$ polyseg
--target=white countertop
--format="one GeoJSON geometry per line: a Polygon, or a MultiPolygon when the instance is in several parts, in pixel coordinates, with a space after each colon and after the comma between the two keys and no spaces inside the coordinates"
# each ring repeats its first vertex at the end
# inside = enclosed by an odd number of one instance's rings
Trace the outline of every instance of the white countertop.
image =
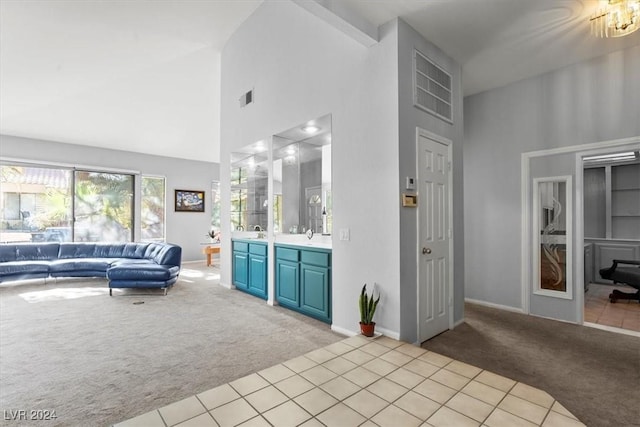
{"type": "MultiPolygon", "coordinates": [[[[322,235],[316,234],[310,239],[304,234],[283,234],[279,233],[274,236],[273,244],[285,244],[306,247],[314,247],[324,249],[332,249],[332,235],[322,235]]],[[[257,238],[258,232],[252,231],[234,231],[232,234],[232,239],[241,239],[267,243],[269,240],[266,238],[257,238]]]]}
{"type": "Polygon", "coordinates": [[[315,235],[309,240],[305,234],[277,234],[275,237],[275,244],[285,244],[308,247],[315,247],[325,249],[332,249],[332,236],[319,235],[315,235]]]}

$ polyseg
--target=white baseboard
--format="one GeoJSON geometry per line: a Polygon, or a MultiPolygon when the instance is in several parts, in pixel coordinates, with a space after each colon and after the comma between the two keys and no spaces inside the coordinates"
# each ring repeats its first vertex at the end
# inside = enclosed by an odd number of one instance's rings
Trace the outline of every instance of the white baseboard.
{"type": "Polygon", "coordinates": [[[400,341],[399,333],[394,331],[392,331],[382,328],[380,328],[376,326],[376,331],[382,333],[383,335],[398,341],[400,341]]]}
{"type": "Polygon", "coordinates": [[[354,336],[358,334],[357,332],[340,327],[333,324],[331,326],[331,330],[339,334],[349,337],[354,336]]]}
{"type": "Polygon", "coordinates": [[[590,327],[607,331],[622,334],[628,335],[640,338],[640,332],[629,330],[614,327],[588,322],[584,322],[583,325],[587,327],[590,327]]]}
{"type": "Polygon", "coordinates": [[[229,284],[220,282],[219,285],[223,287],[231,290],[235,289],[235,286],[233,286],[229,284]]]}
{"type": "MultiPolygon", "coordinates": [[[[340,327],[333,324],[331,326],[331,330],[335,332],[349,337],[359,335],[359,332],[340,327]]],[[[375,330],[376,332],[388,337],[399,341],[399,333],[395,332],[376,326],[375,330]]]]}
{"type": "Polygon", "coordinates": [[[522,314],[526,314],[523,309],[519,308],[492,303],[484,301],[467,298],[465,298],[465,302],[478,305],[489,307],[522,314]]]}

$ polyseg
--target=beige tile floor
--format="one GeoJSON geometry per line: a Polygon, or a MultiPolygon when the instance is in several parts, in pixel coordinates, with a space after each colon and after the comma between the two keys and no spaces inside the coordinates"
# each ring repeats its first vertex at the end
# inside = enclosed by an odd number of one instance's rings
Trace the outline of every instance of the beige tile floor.
{"type": "Polygon", "coordinates": [[[424,349],[385,337],[370,339],[360,336],[354,336],[264,370],[120,423],[115,427],[159,427],[294,426],[380,427],[443,426],[539,426],[552,427],[585,425],[546,392],[424,349]]]}

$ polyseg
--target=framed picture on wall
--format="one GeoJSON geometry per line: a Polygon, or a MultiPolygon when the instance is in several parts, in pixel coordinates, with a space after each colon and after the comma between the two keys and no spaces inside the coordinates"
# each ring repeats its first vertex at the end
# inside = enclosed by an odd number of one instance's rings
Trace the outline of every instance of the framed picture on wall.
{"type": "Polygon", "coordinates": [[[175,212],[205,212],[205,191],[181,190],[175,189],[175,212]]]}

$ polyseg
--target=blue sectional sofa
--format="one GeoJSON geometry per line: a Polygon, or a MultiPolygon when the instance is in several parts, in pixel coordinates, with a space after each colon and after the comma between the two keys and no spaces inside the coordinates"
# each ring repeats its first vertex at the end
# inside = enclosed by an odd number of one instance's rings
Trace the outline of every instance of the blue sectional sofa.
{"type": "Polygon", "coordinates": [[[181,246],[164,243],[46,243],[35,243],[0,244],[0,282],[38,278],[59,277],[104,277],[109,280],[110,296],[113,288],[162,288],[166,296],[167,289],[177,281],[181,264],[181,246]]]}

